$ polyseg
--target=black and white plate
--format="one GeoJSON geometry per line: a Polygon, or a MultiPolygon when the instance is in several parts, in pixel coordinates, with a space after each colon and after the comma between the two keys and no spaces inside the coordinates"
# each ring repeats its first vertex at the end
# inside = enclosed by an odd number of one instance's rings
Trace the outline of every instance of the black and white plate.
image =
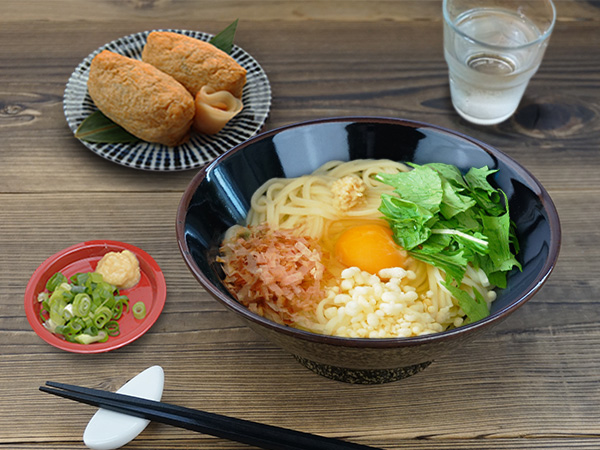
{"type": "MultiPolygon", "coordinates": [[[[171,147],[160,144],[146,142],[109,144],[81,141],[84,145],[97,154],[113,162],[136,169],[155,171],[176,171],[198,168],[210,162],[221,154],[258,133],[264,125],[269,114],[271,102],[271,88],[266,73],[252,56],[239,47],[234,46],[230,55],[247,71],[247,82],[243,90],[242,100],[244,105],[243,111],[234,118],[216,135],[204,135],[193,132],[189,141],[183,145],[171,147]]],[[[120,38],[101,47],[86,57],[77,67],[67,82],[63,102],[64,113],[69,126],[74,133],[85,118],[97,109],[87,91],[87,83],[90,64],[95,55],[106,49],[139,60],[150,30],[120,38]]],[[[161,31],[175,32],[206,41],[210,40],[213,36],[202,32],[170,29],[161,31]]]]}

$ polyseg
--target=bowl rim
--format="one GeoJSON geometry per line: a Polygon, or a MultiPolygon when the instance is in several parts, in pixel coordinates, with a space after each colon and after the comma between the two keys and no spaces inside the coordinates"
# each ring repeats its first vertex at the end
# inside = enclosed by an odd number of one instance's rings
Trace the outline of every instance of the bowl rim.
{"type": "Polygon", "coordinates": [[[380,116],[341,116],[335,117],[306,120],[285,125],[260,133],[227,151],[198,171],[185,190],[178,207],[176,221],[176,234],[179,248],[184,261],[193,275],[212,297],[247,320],[270,330],[306,341],[351,348],[383,348],[408,347],[452,339],[474,333],[490,325],[501,321],[524,304],[539,291],[554,269],[559,255],[562,238],[560,220],[555,206],[549,194],[533,174],[514,159],[501,151],[477,139],[444,127],[425,122],[400,118],[380,116]],[[548,256],[542,268],[520,297],[511,304],[479,321],[456,328],[436,333],[412,337],[370,338],[357,338],[323,335],[279,324],[252,312],[240,303],[224,294],[199,270],[192,256],[185,237],[185,219],[190,202],[197,188],[210,172],[223,161],[256,142],[288,130],[310,126],[337,122],[385,124],[392,124],[416,128],[426,128],[445,133],[467,141],[479,147],[514,170],[517,174],[526,180],[543,205],[547,213],[551,236],[548,256]]]}

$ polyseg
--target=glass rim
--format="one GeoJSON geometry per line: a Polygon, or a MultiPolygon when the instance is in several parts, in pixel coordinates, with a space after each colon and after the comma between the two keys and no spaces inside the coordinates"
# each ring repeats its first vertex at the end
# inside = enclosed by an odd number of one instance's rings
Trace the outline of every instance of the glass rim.
{"type": "Polygon", "coordinates": [[[454,22],[449,18],[447,5],[449,0],[443,0],[443,15],[445,23],[449,25],[454,32],[466,39],[478,45],[499,50],[518,50],[539,44],[549,38],[555,25],[557,16],[556,8],[552,0],[545,0],[548,5],[550,6],[552,15],[550,23],[546,30],[539,37],[532,41],[522,45],[516,46],[507,46],[491,44],[485,42],[472,37],[455,26],[454,22]]]}

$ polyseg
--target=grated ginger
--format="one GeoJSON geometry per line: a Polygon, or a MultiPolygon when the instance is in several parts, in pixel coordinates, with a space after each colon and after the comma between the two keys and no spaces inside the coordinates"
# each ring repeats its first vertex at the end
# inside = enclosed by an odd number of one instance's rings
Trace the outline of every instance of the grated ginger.
{"type": "Polygon", "coordinates": [[[333,193],[336,205],[342,211],[347,211],[351,209],[364,201],[366,186],[363,180],[356,176],[344,176],[334,182],[331,186],[331,192],[333,193]]]}

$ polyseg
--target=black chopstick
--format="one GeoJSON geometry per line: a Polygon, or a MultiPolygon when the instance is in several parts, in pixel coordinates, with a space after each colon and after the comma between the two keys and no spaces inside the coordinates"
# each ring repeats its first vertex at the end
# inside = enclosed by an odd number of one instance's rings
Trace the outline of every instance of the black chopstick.
{"type": "Polygon", "coordinates": [[[127,395],[67,384],[48,381],[45,386],[39,387],[41,391],[113,411],[231,440],[266,449],[277,450],[380,450],[373,447],[347,442],[335,439],[278,427],[220,415],[193,409],[127,395]]]}

